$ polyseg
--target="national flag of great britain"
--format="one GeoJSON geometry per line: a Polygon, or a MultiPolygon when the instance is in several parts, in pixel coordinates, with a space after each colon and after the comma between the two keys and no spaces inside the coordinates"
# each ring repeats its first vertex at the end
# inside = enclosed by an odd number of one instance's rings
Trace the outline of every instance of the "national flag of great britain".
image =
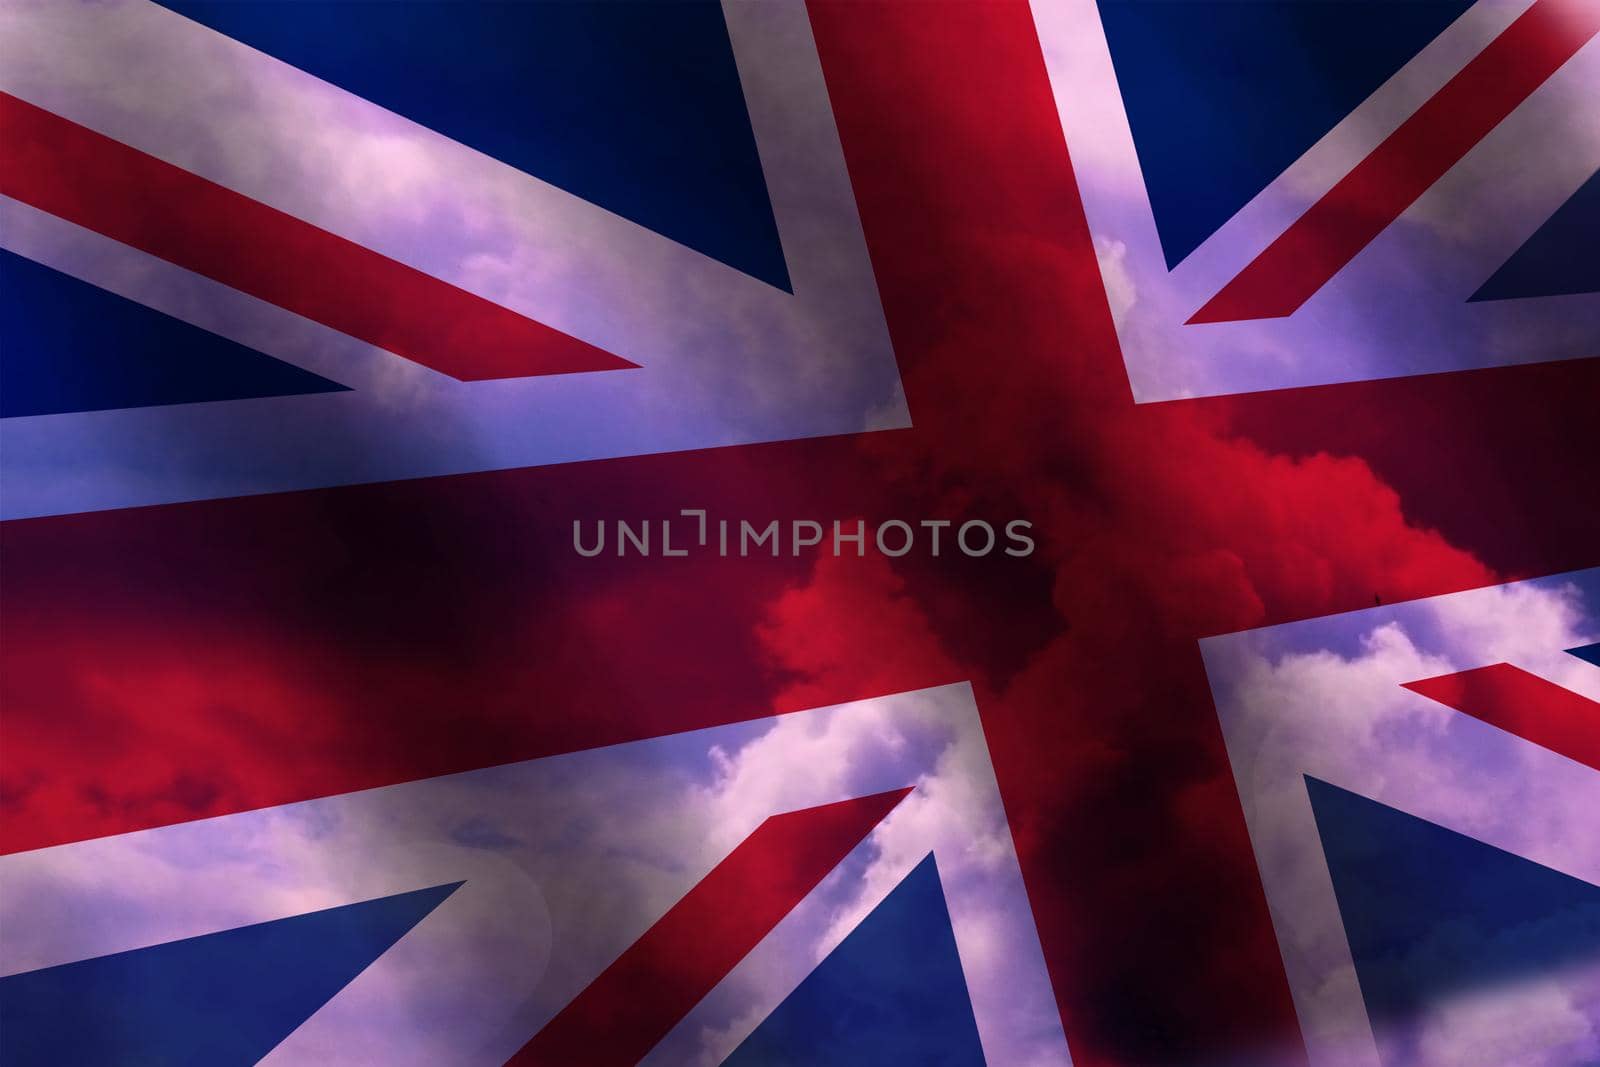
{"type": "Polygon", "coordinates": [[[847,2],[609,3],[5,0],[0,5],[0,409],[4,749],[0,751],[0,1063],[683,1064],[1584,1064],[1600,1056],[1600,865],[1596,829],[1600,512],[1584,492],[1598,460],[1600,6],[1591,0],[847,2]],[[683,522],[684,511],[739,522],[1029,519],[1039,542],[1029,557],[858,551],[578,555],[574,524],[683,522]]]}

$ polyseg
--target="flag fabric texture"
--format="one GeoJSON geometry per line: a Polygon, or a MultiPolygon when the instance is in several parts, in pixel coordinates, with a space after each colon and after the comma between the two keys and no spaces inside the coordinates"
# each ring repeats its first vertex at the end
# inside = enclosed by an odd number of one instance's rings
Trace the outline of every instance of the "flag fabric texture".
{"type": "Polygon", "coordinates": [[[492,2],[485,0],[0,0],[0,1064],[608,1064],[1366,1067],[1584,1064],[1600,1059],[1600,516],[1591,487],[1600,463],[1600,5],[1593,0],[1075,0],[492,2]],[[1026,520],[1033,551],[970,553],[957,528],[1026,520]],[[755,552],[718,550],[717,523],[784,531],[755,552]],[[946,537],[896,554],[881,538],[892,523],[946,537]],[[587,554],[575,530],[617,531],[587,554]]]}

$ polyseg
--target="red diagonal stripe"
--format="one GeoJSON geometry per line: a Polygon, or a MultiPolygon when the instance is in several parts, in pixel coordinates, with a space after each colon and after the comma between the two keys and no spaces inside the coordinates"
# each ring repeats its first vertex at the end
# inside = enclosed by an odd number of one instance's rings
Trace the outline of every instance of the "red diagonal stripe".
{"type": "Polygon", "coordinates": [[[1288,316],[1297,310],[1600,30],[1600,4],[1592,0],[1538,0],[1404,123],[1269,246],[1188,321],[1193,324],[1288,316]]]}
{"type": "Polygon", "coordinates": [[[637,1062],[860,842],[911,790],[901,789],[770,817],[528,1042],[507,1067],[627,1066],[637,1062]]]}
{"type": "Polygon", "coordinates": [[[1600,703],[1508,664],[1500,663],[1480,668],[1404,684],[1408,689],[1477,718],[1600,771],[1600,703]]]}
{"type": "Polygon", "coordinates": [[[28,204],[461,380],[473,380],[630,368],[634,364],[362,246],[19,99],[0,92],[0,192],[28,204]]]}

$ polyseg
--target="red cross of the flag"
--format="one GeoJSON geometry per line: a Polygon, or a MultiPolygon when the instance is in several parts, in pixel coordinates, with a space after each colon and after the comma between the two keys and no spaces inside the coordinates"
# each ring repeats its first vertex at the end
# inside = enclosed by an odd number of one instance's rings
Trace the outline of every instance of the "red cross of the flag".
{"type": "Polygon", "coordinates": [[[1142,406],[1132,403],[1026,3],[869,4],[811,0],[812,19],[915,427],[873,434],[9,523],[4,527],[5,849],[20,850],[967,678],[974,684],[1074,1058],[1081,1065],[1201,1062],[1223,1052],[1295,1048],[1295,1019],[1196,646],[1196,637],[1600,563],[1600,511],[1581,500],[1600,463],[1600,364],[1592,360],[1142,406]],[[978,511],[1027,515],[1042,537],[1034,558],[575,558],[569,539],[573,519],[672,517],[687,506],[730,517],[907,518],[978,511]]]}

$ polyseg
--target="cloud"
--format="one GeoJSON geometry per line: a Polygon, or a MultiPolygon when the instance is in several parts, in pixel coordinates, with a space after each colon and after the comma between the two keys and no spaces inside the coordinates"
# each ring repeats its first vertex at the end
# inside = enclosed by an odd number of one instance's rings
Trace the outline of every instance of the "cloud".
{"type": "Polygon", "coordinates": [[[1571,974],[1559,982],[1541,979],[1459,997],[1433,1010],[1406,1042],[1414,1052],[1394,1061],[1400,1067],[1561,1067],[1600,1059],[1600,973],[1591,970],[1576,992],[1571,974]]]}
{"type": "MultiPolygon", "coordinates": [[[[98,834],[961,679],[971,679],[1072,1049],[1079,1067],[1211,1063],[1298,1041],[1298,1030],[1196,641],[1201,636],[1446,592],[1593,560],[1593,524],[1572,493],[1594,470],[1593,367],[1531,368],[1211,402],[1134,406],[1026,8],[995,6],[811,6],[915,429],[108,515],[6,525],[7,822],[22,845],[98,834]],[[680,506],[751,518],[1018,514],[1034,520],[1040,550],[1027,560],[596,560],[574,565],[570,521],[672,515],[680,506]],[[990,56],[972,73],[947,60],[990,56]]],[[[853,743],[888,751],[871,733],[816,743],[817,758],[837,759],[853,743]]],[[[1384,655],[1434,656],[1396,641],[1384,655]]]]}

